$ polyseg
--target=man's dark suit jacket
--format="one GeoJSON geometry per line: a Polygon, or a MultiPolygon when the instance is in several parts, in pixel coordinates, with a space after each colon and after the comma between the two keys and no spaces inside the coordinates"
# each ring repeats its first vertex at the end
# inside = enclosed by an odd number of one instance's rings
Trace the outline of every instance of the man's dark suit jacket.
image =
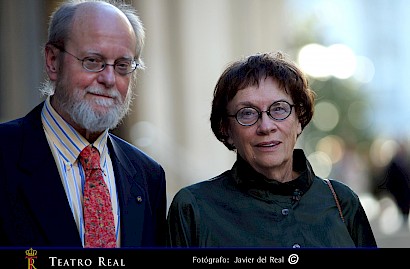
{"type": "MultiPolygon", "coordinates": [[[[0,124],[0,246],[7,246],[82,247],[79,234],[58,170],[43,129],[41,121],[41,112],[44,101],[24,117],[7,123],[0,124]]],[[[151,247],[164,245],[164,241],[166,218],[166,186],[164,170],[159,164],[137,148],[112,134],[109,134],[108,147],[115,175],[120,208],[121,240],[121,247],[151,247]]]]}

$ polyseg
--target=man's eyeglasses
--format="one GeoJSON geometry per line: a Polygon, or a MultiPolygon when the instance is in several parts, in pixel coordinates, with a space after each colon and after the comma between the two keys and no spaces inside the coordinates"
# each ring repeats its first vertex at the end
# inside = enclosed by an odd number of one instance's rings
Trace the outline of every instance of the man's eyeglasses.
{"type": "Polygon", "coordinates": [[[290,116],[292,109],[295,105],[291,104],[286,101],[277,101],[270,105],[267,111],[260,111],[255,108],[251,107],[244,107],[240,109],[233,115],[228,115],[228,117],[235,117],[236,121],[241,125],[245,126],[249,126],[254,125],[262,116],[262,112],[266,112],[269,117],[274,120],[283,120],[290,116]]]}
{"type": "Polygon", "coordinates": [[[88,71],[93,72],[98,72],[103,71],[106,67],[107,66],[113,66],[115,71],[119,74],[122,75],[126,75],[133,72],[136,68],[137,68],[138,64],[135,59],[120,59],[116,60],[113,64],[109,64],[105,62],[105,61],[102,57],[98,56],[89,56],[82,59],[81,59],[69,52],[64,49],[60,48],[59,47],[60,51],[61,51],[70,55],[78,60],[82,62],[82,67],[88,71]]]}

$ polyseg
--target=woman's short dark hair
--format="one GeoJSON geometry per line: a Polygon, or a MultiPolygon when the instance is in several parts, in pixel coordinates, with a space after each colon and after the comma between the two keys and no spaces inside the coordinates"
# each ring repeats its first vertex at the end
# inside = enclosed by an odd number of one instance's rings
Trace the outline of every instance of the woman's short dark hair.
{"type": "Polygon", "coordinates": [[[271,77],[277,82],[280,88],[290,95],[295,105],[295,111],[303,129],[311,121],[314,111],[315,93],[309,87],[307,77],[298,67],[295,63],[287,58],[281,51],[270,53],[261,53],[252,55],[232,63],[227,67],[218,80],[213,93],[212,109],[210,117],[211,125],[212,130],[218,140],[222,142],[228,149],[234,150],[234,147],[227,142],[228,138],[227,130],[229,123],[227,115],[227,105],[234,97],[238,91],[250,86],[259,86],[260,79],[271,77]]]}

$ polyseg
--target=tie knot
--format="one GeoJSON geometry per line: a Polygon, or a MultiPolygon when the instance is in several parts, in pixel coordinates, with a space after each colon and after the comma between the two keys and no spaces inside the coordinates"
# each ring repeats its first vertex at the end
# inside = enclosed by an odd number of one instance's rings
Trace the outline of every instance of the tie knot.
{"type": "Polygon", "coordinates": [[[100,169],[100,156],[98,150],[94,147],[90,145],[86,147],[81,151],[79,159],[82,165],[85,170],[100,169]]]}

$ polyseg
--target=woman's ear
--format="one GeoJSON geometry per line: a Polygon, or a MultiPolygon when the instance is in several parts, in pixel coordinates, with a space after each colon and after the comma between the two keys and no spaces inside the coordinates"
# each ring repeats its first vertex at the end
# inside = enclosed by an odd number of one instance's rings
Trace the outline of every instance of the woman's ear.
{"type": "Polygon", "coordinates": [[[50,80],[52,81],[56,81],[58,77],[58,70],[59,66],[58,57],[60,50],[51,45],[46,45],[44,50],[45,56],[46,71],[50,80]]]}
{"type": "Polygon", "coordinates": [[[228,144],[229,144],[233,147],[235,148],[234,141],[233,141],[231,132],[229,127],[228,126],[225,130],[225,135],[226,133],[227,138],[226,140],[228,144]]]}
{"type": "Polygon", "coordinates": [[[301,134],[302,132],[301,124],[298,131],[299,136],[301,134]]]}

